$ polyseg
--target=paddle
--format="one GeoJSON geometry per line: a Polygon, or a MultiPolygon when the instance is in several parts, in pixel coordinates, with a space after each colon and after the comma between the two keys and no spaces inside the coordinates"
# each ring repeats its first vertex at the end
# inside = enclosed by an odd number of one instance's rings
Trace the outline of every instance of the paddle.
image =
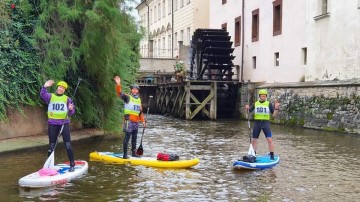
{"type": "MultiPolygon", "coordinates": [[[[67,114],[62,125],[56,141],[55,144],[55,145],[51,153],[45,162],[43,168],[49,168],[54,166],[54,155],[55,149],[59,139],[64,127],[65,121],[68,117],[68,114],[67,114]]],[[[76,94],[78,87],[82,79],[80,78],[78,78],[78,80],[74,93],[72,97],[72,98],[74,102],[74,98],[76,94]]]]}
{"type": "MultiPolygon", "coordinates": [[[[136,149],[136,154],[140,156],[143,155],[143,151],[142,142],[145,130],[145,128],[144,126],[141,138],[140,144],[137,150],[136,149]]],[[[151,99],[154,97],[150,95],[149,98],[148,106],[147,108],[147,112],[145,117],[145,121],[147,121],[147,116],[149,112],[149,106],[150,108],[151,99]]]]}
{"type": "MultiPolygon", "coordinates": [[[[255,156],[255,152],[252,145],[251,140],[251,131],[250,120],[249,116],[250,117],[249,109],[247,109],[247,119],[249,131],[249,136],[250,144],[248,152],[248,155],[252,155],[255,156]]],[[[249,94],[247,94],[247,102],[250,108],[249,98],[249,94]]]]}

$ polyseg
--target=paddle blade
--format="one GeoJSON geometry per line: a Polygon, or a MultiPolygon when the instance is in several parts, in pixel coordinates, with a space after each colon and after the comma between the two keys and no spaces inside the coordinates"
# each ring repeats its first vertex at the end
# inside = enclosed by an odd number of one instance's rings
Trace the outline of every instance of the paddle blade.
{"type": "Polygon", "coordinates": [[[250,144],[248,154],[249,155],[257,156],[255,154],[255,152],[253,148],[252,144],[250,144]]]}
{"type": "Polygon", "coordinates": [[[45,163],[44,164],[43,168],[50,168],[54,167],[54,150],[47,159],[45,163]]]}
{"type": "Polygon", "coordinates": [[[136,154],[140,156],[141,155],[143,155],[143,149],[142,145],[140,145],[136,152],[136,154]]]}

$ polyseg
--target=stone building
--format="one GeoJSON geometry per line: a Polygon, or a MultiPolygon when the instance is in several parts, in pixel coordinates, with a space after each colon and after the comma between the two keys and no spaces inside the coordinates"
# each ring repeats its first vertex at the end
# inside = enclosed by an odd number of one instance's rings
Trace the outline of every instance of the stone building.
{"type": "Polygon", "coordinates": [[[145,32],[145,37],[141,42],[140,47],[142,58],[176,58],[179,54],[179,40],[186,46],[190,45],[191,36],[195,29],[200,28],[207,28],[209,25],[209,0],[142,0],[140,4],[136,8],[138,11],[143,29],[145,32]]]}

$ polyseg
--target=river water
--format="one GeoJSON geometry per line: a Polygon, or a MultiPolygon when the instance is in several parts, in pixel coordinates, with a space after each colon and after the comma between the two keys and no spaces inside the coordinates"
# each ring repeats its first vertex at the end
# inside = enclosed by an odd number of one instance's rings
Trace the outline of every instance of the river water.
{"type": "MultiPolygon", "coordinates": [[[[158,152],[176,153],[183,159],[198,157],[201,163],[190,169],[159,169],[136,166],[106,164],[99,162],[89,162],[89,170],[88,174],[79,179],[62,186],[44,189],[34,189],[30,190],[19,188],[17,182],[19,178],[37,170],[42,166],[46,158],[46,147],[42,147],[8,153],[0,154],[1,165],[0,170],[0,201],[285,201],[360,201],[360,177],[359,172],[360,136],[339,134],[277,125],[272,125],[276,153],[280,155],[281,160],[280,164],[271,169],[259,171],[232,170],[231,162],[242,157],[247,152],[249,145],[249,129],[246,121],[232,120],[204,121],[188,121],[156,115],[149,115],[149,121],[143,141],[144,156],[155,157],[158,152]]],[[[76,158],[88,160],[89,153],[93,151],[112,151],[121,152],[121,137],[110,136],[77,141],[73,142],[76,158]]],[[[56,151],[56,162],[67,161],[64,146],[59,144],[56,151]]],[[[258,153],[267,153],[267,142],[262,134],[258,146],[258,153]]]]}

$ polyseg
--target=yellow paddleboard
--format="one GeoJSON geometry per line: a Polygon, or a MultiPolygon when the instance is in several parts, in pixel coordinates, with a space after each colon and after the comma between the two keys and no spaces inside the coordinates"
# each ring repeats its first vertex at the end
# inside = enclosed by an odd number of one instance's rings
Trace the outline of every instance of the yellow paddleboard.
{"type": "Polygon", "coordinates": [[[198,164],[200,159],[196,158],[188,160],[166,161],[162,161],[155,159],[157,158],[143,157],[130,157],[127,159],[123,159],[121,153],[107,152],[96,152],[96,151],[90,153],[90,161],[99,161],[107,163],[118,164],[128,164],[136,166],[140,165],[149,167],[164,168],[189,168],[194,166],[198,164]]]}

